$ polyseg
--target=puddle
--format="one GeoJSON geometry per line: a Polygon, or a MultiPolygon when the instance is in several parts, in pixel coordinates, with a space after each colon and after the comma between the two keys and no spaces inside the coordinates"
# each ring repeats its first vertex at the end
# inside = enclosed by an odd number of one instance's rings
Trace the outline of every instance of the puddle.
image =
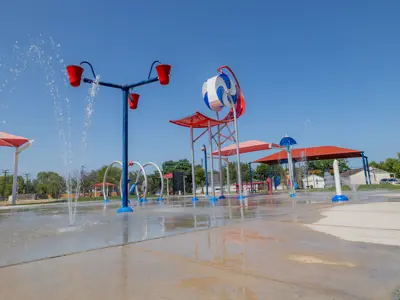
{"type": "Polygon", "coordinates": [[[341,266],[348,267],[352,268],[357,266],[356,265],[350,262],[336,261],[323,260],[323,259],[311,256],[301,255],[289,255],[287,259],[301,263],[312,264],[320,264],[336,266],[341,266]]]}
{"type": "Polygon", "coordinates": [[[196,291],[196,295],[201,295],[205,298],[209,299],[228,300],[255,300],[259,299],[257,295],[248,288],[246,287],[238,286],[229,282],[231,280],[227,279],[226,281],[216,277],[193,277],[195,278],[184,279],[178,284],[178,288],[190,289],[196,291]]]}

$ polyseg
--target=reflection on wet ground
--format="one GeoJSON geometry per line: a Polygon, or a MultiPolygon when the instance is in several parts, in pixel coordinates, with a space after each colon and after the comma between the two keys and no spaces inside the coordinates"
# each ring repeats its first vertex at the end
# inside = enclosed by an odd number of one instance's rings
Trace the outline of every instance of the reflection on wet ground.
{"type": "MultiPolygon", "coordinates": [[[[370,210],[370,205],[339,205],[332,209],[329,195],[300,195],[295,199],[289,199],[284,195],[251,197],[247,208],[239,207],[236,200],[220,202],[215,206],[206,201],[199,202],[194,208],[191,202],[180,199],[173,199],[163,204],[151,204],[144,206],[136,206],[133,214],[116,215],[117,202],[105,207],[101,203],[79,205],[76,226],[68,227],[67,207],[58,205],[29,209],[15,208],[0,212],[0,263],[0,299],[72,299],[76,300],[141,299],[212,299],[231,300],[282,299],[372,299],[395,299],[396,290],[400,285],[400,248],[369,243],[352,242],[309,229],[308,224],[321,220],[321,214],[325,209],[357,213],[359,217],[370,210]],[[56,258],[21,264],[25,261],[39,260],[51,256],[63,256],[56,258]],[[80,251],[75,255],[61,255],[80,251]],[[126,245],[123,247],[108,247],[114,245],[126,245]],[[11,267],[3,267],[11,264],[19,264],[11,267]],[[85,250],[104,248],[96,251],[85,250]],[[170,236],[164,239],[158,237],[170,236]]],[[[389,201],[391,195],[361,194],[351,199],[350,203],[363,203],[389,201]]],[[[383,210],[394,204],[385,203],[383,210]]]]}
{"type": "MultiPolygon", "coordinates": [[[[66,204],[52,204],[27,208],[21,207],[0,210],[0,266],[4,266],[72,253],[152,239],[201,229],[217,227],[245,220],[258,219],[276,220],[291,222],[308,222],[315,221],[316,216],[306,212],[325,205],[331,205],[330,195],[308,195],[298,195],[295,202],[285,195],[249,197],[249,207],[240,207],[238,201],[234,198],[228,198],[214,205],[208,201],[200,201],[194,206],[190,200],[172,198],[162,204],[135,205],[135,212],[130,214],[116,215],[116,209],[121,204],[117,201],[106,205],[102,203],[84,203],[79,205],[75,226],[68,226],[68,209],[66,204]]],[[[252,238],[250,233],[246,238],[252,238]]]]}

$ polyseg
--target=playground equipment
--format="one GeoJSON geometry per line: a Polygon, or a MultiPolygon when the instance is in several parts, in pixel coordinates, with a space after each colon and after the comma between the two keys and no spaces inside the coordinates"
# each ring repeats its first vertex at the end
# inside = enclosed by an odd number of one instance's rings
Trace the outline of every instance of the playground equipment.
{"type": "MultiPolygon", "coordinates": [[[[137,198],[137,202],[144,203],[148,202],[147,198],[146,198],[148,190],[148,181],[147,174],[145,171],[145,167],[153,165],[157,170],[160,175],[161,181],[161,185],[159,195],[157,201],[163,201],[163,197],[162,199],[164,189],[163,174],[161,170],[158,165],[153,162],[148,162],[143,165],[136,161],[131,161],[127,164],[130,166],[138,166],[140,170],[136,171],[136,178],[134,182],[131,186],[127,185],[127,187],[132,195],[136,193],[137,198]],[[142,197],[140,194],[138,186],[141,173],[144,178],[142,185],[142,197]]],[[[103,185],[102,189],[104,200],[104,202],[110,202],[107,198],[108,194],[106,185],[108,172],[110,168],[116,164],[123,166],[122,161],[113,161],[107,168],[104,174],[103,179],[103,185]]],[[[123,176],[121,176],[120,181],[120,190],[122,195],[123,183],[123,176]]],[[[130,181],[130,179],[127,180],[130,181]]]]}
{"type": "MultiPolygon", "coordinates": [[[[240,168],[239,136],[238,132],[237,119],[244,114],[246,105],[245,100],[239,82],[231,69],[227,66],[221,66],[217,70],[220,74],[209,79],[204,83],[202,89],[203,99],[207,107],[216,113],[217,119],[210,118],[198,112],[188,117],[176,120],[171,120],[170,122],[177,125],[190,128],[192,167],[192,178],[195,178],[194,169],[194,143],[208,131],[211,174],[214,174],[213,140],[217,143],[220,170],[221,198],[226,198],[223,194],[222,166],[221,147],[228,140],[236,143],[237,171],[237,175],[239,186],[239,193],[238,200],[244,200],[242,189],[242,184],[240,168]],[[228,107],[229,111],[225,117],[220,118],[219,113],[224,107],[228,107]],[[203,132],[194,139],[193,129],[203,129],[203,132]],[[233,80],[222,70],[226,69],[233,78],[233,80]],[[217,127],[217,134],[212,132],[212,127],[217,127]],[[222,132],[226,128],[228,132],[225,136],[222,132]],[[232,123],[235,125],[233,130],[229,127],[232,123]],[[223,141],[220,140],[223,136],[223,141]]],[[[215,193],[214,178],[210,175],[211,179],[212,195],[209,200],[216,201],[215,193]]],[[[197,201],[195,180],[192,180],[193,190],[193,196],[192,201],[197,201]]]]}
{"type": "Polygon", "coordinates": [[[289,186],[290,184],[289,191],[290,197],[295,197],[294,174],[293,176],[293,163],[291,150],[291,146],[297,144],[297,143],[293,138],[286,136],[280,140],[280,146],[284,146],[286,149],[288,159],[289,179],[290,181],[289,186]]]}
{"type": "MultiPolygon", "coordinates": [[[[107,181],[107,177],[109,169],[115,165],[115,164],[119,164],[122,168],[122,162],[120,161],[114,161],[108,166],[104,174],[103,179],[103,184],[102,189],[104,200],[104,202],[109,202],[108,198],[107,200],[108,193],[108,189],[106,186],[107,181]]],[[[122,182],[120,179],[120,191],[122,194],[122,182]]],[[[122,176],[121,177],[122,179],[122,176]]]]}
{"type": "Polygon", "coordinates": [[[332,198],[332,202],[335,202],[348,201],[348,197],[342,194],[340,178],[339,165],[338,161],[335,159],[333,163],[334,175],[336,191],[336,195],[332,198]]]}
{"type": "MultiPolygon", "coordinates": [[[[146,195],[147,193],[147,187],[148,189],[147,180],[147,176],[144,170],[145,167],[150,166],[154,166],[157,170],[160,176],[161,181],[161,185],[159,194],[157,200],[158,201],[163,201],[163,195],[164,187],[163,174],[159,166],[153,162],[148,162],[143,165],[143,171],[145,176],[146,184],[145,186],[146,190],[146,195]]],[[[147,199],[144,197],[142,201],[143,202],[147,202],[147,199]]],[[[136,186],[136,192],[138,195],[138,190],[136,186]]],[[[136,163],[136,164],[140,164],[136,162],[133,162],[132,165],[136,163]]],[[[138,176],[137,179],[138,181],[138,176]]]]}
{"type": "MultiPolygon", "coordinates": [[[[122,116],[122,130],[123,134],[122,143],[122,187],[121,191],[122,199],[122,206],[117,211],[118,213],[127,212],[133,212],[132,208],[128,206],[128,103],[132,109],[136,109],[139,99],[139,95],[137,94],[130,93],[131,90],[140,86],[149,84],[154,82],[159,81],[161,85],[169,85],[169,80],[171,67],[170,65],[162,64],[158,61],[154,61],[151,66],[149,74],[147,79],[133,84],[123,85],[99,81],[92,79],[84,78],[83,82],[91,84],[95,83],[100,86],[104,86],[118,89],[122,91],[122,99],[123,103],[122,116]],[[154,66],[156,63],[160,64],[155,67],[158,75],[157,77],[151,78],[151,74],[154,66]]],[[[73,65],[66,67],[71,86],[76,87],[80,85],[84,69],[81,66],[73,65]]],[[[91,69],[94,79],[96,76],[93,67],[89,62],[84,61],[79,64],[87,64],[91,69]]]]}

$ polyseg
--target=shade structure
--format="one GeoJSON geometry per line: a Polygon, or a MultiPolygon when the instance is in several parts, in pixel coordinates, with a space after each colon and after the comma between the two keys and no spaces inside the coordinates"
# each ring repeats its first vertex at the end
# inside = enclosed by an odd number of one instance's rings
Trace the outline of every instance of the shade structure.
{"type": "Polygon", "coordinates": [[[191,115],[180,119],[174,120],[170,120],[171,123],[181,126],[191,128],[189,127],[196,128],[208,128],[208,122],[210,121],[212,127],[226,123],[228,121],[217,120],[210,118],[203,114],[199,112],[197,112],[191,115]]]}
{"type": "Polygon", "coordinates": [[[27,138],[14,135],[3,132],[0,132],[0,147],[12,147],[16,148],[21,146],[30,141],[27,138]]]}
{"type": "Polygon", "coordinates": [[[33,142],[33,140],[30,141],[29,139],[22,137],[10,134],[4,132],[0,132],[0,147],[10,147],[15,148],[14,161],[13,179],[12,194],[12,204],[14,205],[16,204],[17,186],[18,166],[18,162],[19,154],[24,150],[28,148],[33,142]]]}
{"type": "MultiPolygon", "coordinates": [[[[240,142],[239,145],[239,154],[253,152],[273,149],[277,149],[283,148],[277,144],[268,142],[265,142],[257,140],[249,140],[251,141],[240,142]]],[[[236,144],[232,144],[232,145],[225,147],[221,149],[221,156],[229,156],[236,155],[236,144]]],[[[218,151],[214,151],[212,155],[219,155],[218,151]]]]}
{"type": "MultiPolygon", "coordinates": [[[[321,146],[317,147],[303,148],[292,149],[292,157],[294,162],[306,160],[308,161],[317,160],[339,159],[342,158],[355,158],[362,157],[363,151],[333,146],[321,146]]],[[[263,157],[253,162],[257,163],[261,163],[273,165],[274,164],[287,163],[287,151],[281,151],[265,157],[263,157]]]]}

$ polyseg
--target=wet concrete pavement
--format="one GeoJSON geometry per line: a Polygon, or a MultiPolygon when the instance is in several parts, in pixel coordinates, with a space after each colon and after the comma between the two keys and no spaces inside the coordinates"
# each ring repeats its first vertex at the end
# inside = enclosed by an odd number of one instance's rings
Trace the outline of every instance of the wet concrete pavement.
{"type": "MultiPolygon", "coordinates": [[[[330,235],[314,231],[305,226],[321,219],[321,212],[332,205],[324,201],[306,201],[295,204],[288,200],[263,198],[256,201],[247,210],[236,206],[203,207],[195,208],[180,204],[138,209],[135,213],[127,217],[115,217],[114,213],[108,217],[108,223],[84,227],[79,231],[47,233],[45,247],[52,248],[70,236],[69,241],[78,251],[87,250],[101,242],[88,242],[100,238],[100,232],[107,238],[101,238],[102,246],[125,245],[112,247],[0,268],[0,299],[197,299],[239,299],[243,300],[266,299],[396,299],[395,292],[400,286],[400,247],[346,241],[330,235]],[[108,245],[103,242],[118,232],[108,245]],[[77,247],[82,242],[86,247],[77,247]]],[[[85,218],[92,220],[97,213],[89,208],[85,218]]],[[[0,249],[5,257],[7,248],[1,243],[0,249]]],[[[27,254],[31,248],[30,242],[26,242],[25,246],[27,254]]],[[[17,255],[12,263],[21,262],[17,255]]],[[[58,227],[53,224],[47,228],[58,227]]]]}

